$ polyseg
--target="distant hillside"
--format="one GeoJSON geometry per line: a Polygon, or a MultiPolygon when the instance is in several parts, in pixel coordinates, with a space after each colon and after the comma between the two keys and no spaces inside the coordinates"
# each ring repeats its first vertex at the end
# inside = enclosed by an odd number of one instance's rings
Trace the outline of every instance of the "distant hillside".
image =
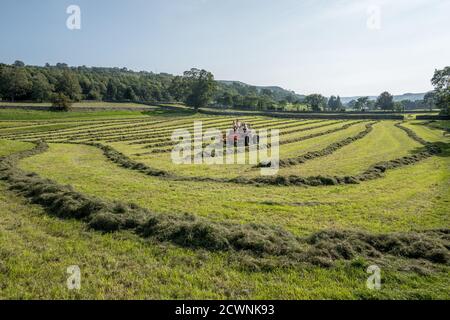
{"type": "Polygon", "coordinates": [[[273,95],[274,99],[278,101],[283,100],[288,96],[294,96],[296,100],[301,100],[306,96],[298,94],[293,91],[290,91],[278,86],[256,86],[244,83],[245,82],[238,81],[218,80],[217,82],[222,85],[229,87],[234,87],[238,90],[240,86],[241,87],[248,89],[253,88],[255,87],[259,94],[262,90],[267,89],[271,91],[273,95]]]}
{"type": "MultiPolygon", "coordinates": [[[[394,95],[394,101],[410,100],[413,101],[422,100],[424,97],[426,93],[404,93],[406,94],[398,95],[394,95]]],[[[353,97],[341,97],[341,101],[344,103],[347,103],[351,101],[351,100],[355,100],[363,96],[355,96],[353,97]]],[[[371,100],[376,100],[378,96],[369,96],[370,101],[371,100]]]]}

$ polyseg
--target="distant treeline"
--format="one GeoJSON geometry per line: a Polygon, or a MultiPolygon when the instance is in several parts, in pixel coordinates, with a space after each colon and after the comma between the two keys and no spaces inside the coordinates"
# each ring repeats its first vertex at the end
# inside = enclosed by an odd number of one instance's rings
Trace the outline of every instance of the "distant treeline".
{"type": "Polygon", "coordinates": [[[53,66],[47,64],[43,66],[28,66],[17,60],[13,65],[0,64],[0,99],[10,101],[33,101],[40,102],[53,101],[55,105],[66,106],[72,101],[92,100],[116,102],[131,101],[156,103],[161,102],[182,102],[197,109],[208,106],[253,110],[332,111],[344,111],[348,109],[360,111],[376,110],[397,111],[439,108],[448,113],[450,91],[449,87],[450,67],[435,71],[432,83],[436,89],[426,94],[423,100],[413,101],[407,100],[395,102],[390,92],[382,92],[375,102],[366,97],[361,97],[343,106],[339,96],[324,97],[321,93],[302,96],[290,91],[277,87],[257,87],[238,82],[222,81],[215,81],[213,75],[205,70],[193,69],[187,71],[181,76],[175,76],[167,73],[137,72],[123,68],[71,67],[61,62],[53,66]]]}
{"type": "MultiPolygon", "coordinates": [[[[190,93],[186,92],[185,83],[180,80],[184,77],[164,73],[140,72],[131,71],[125,68],[79,67],[70,67],[64,63],[59,63],[55,65],[35,66],[29,66],[20,61],[16,61],[13,65],[0,64],[0,100],[9,101],[28,101],[43,102],[52,101],[56,94],[61,94],[73,101],[92,100],[116,102],[129,101],[154,102],[185,102],[190,93]]],[[[293,102],[298,101],[298,96],[293,93],[280,88],[270,89],[263,89],[235,82],[230,83],[215,81],[214,91],[208,95],[210,104],[215,105],[221,104],[228,107],[243,107],[267,109],[275,108],[283,101],[293,102]]]]}
{"type": "Polygon", "coordinates": [[[53,66],[47,65],[43,67],[35,66],[25,66],[21,61],[17,61],[12,65],[0,64],[0,99],[12,101],[34,101],[39,102],[50,101],[53,94],[62,93],[73,101],[88,100],[121,101],[127,100],[134,101],[156,101],[171,100],[169,89],[173,76],[166,74],[156,74],[145,72],[135,72],[124,69],[115,68],[77,67],[70,67],[62,63],[53,66]]]}

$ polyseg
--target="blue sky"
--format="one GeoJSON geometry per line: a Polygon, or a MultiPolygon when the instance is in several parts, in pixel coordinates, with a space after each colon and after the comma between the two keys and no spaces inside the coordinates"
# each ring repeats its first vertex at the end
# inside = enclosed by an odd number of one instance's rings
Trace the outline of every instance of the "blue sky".
{"type": "Polygon", "coordinates": [[[214,73],[216,79],[243,81],[255,85],[278,85],[302,93],[313,93],[349,95],[375,95],[385,90],[398,94],[408,92],[423,92],[431,89],[430,79],[435,69],[450,65],[450,0],[261,0],[26,0],[0,0],[0,62],[11,63],[18,58],[28,64],[42,65],[46,63],[66,62],[70,65],[105,66],[127,67],[131,69],[179,74],[192,67],[204,68],[214,73]],[[81,30],[69,30],[66,26],[66,8],[73,3],[81,8],[81,30]],[[380,9],[380,29],[374,29],[367,26],[370,6],[380,9]]]}

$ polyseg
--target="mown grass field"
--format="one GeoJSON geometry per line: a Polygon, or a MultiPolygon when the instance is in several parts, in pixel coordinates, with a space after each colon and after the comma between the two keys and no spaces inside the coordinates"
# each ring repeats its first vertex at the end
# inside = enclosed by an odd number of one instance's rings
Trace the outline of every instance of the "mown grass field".
{"type": "MultiPolygon", "coordinates": [[[[33,192],[18,191],[9,179],[0,180],[0,298],[38,298],[241,299],[450,299],[450,277],[448,240],[450,191],[450,139],[440,128],[448,127],[448,121],[432,126],[427,122],[411,120],[399,124],[438,148],[440,152],[383,172],[374,178],[356,183],[338,183],[315,186],[254,183],[260,174],[260,168],[250,165],[174,165],[171,160],[172,141],[170,137],[174,129],[184,128],[193,131],[193,121],[202,121],[205,128],[228,129],[234,117],[228,116],[211,116],[182,111],[155,110],[151,112],[119,111],[56,113],[40,111],[0,110],[0,157],[32,149],[38,140],[45,140],[49,149],[16,161],[12,173],[33,172],[41,178],[48,178],[60,185],[71,185],[77,193],[111,202],[132,203],[149,212],[171,217],[183,224],[176,237],[161,239],[130,228],[112,232],[95,231],[88,220],[69,216],[55,216],[50,207],[33,201],[33,192]],[[292,255],[266,253],[267,248],[287,234],[299,239],[302,249],[308,250],[313,243],[302,241],[314,234],[329,230],[364,234],[373,237],[383,234],[394,237],[384,250],[375,246],[380,254],[372,255],[353,244],[354,237],[334,247],[333,240],[306,253],[328,263],[318,263],[292,255]],[[253,225],[242,250],[236,245],[230,250],[212,249],[207,245],[225,229],[253,225]],[[66,288],[66,267],[79,264],[82,272],[82,289],[74,292],[66,288]],[[412,233],[430,232],[440,230],[445,247],[439,247],[439,259],[427,258],[427,253],[438,248],[432,237],[420,236],[418,241],[407,242],[412,233]],[[366,287],[367,267],[374,263],[382,269],[382,290],[370,290],[366,287]],[[99,144],[122,153],[128,163],[120,165],[99,148],[99,144]],[[188,217],[197,217],[208,227],[199,233],[189,229],[188,217]],[[259,241],[260,234],[266,232],[263,225],[282,232],[259,241]],[[163,175],[149,173],[135,163],[167,173],[163,175]],[[210,228],[218,228],[219,232],[209,232],[210,228]],[[197,236],[203,240],[199,243],[194,240],[197,236]]],[[[241,118],[255,127],[280,130],[280,159],[300,159],[307,154],[316,154],[312,158],[280,168],[279,177],[358,177],[373,165],[425,153],[430,148],[397,126],[401,121],[317,120],[269,118],[250,114],[241,118]],[[326,154],[315,153],[337,143],[342,144],[326,154]]]]}

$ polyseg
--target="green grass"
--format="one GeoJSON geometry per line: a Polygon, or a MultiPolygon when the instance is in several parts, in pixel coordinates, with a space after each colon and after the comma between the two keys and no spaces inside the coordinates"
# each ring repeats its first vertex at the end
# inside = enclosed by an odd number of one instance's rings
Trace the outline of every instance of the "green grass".
{"type": "Polygon", "coordinates": [[[0,109],[0,120],[67,120],[90,119],[102,119],[130,117],[137,118],[147,116],[150,112],[132,111],[101,111],[83,112],[81,111],[65,112],[37,111],[33,110],[11,109],[0,109]]]}
{"type": "Polygon", "coordinates": [[[422,276],[409,272],[398,273],[391,270],[382,270],[383,289],[375,293],[365,288],[367,276],[365,269],[370,261],[365,261],[361,264],[339,265],[332,269],[306,266],[300,269],[276,269],[269,272],[246,271],[230,255],[183,249],[166,244],[155,244],[147,242],[130,233],[122,232],[103,234],[87,230],[83,223],[75,221],[63,221],[47,216],[40,207],[28,204],[10,192],[0,182],[0,207],[2,211],[0,218],[0,286],[0,299],[352,299],[369,298],[412,299],[423,298],[448,299],[448,274],[444,271],[422,276]],[[72,265],[79,265],[81,272],[81,291],[71,291],[66,288],[66,268],[72,265]]]}
{"type": "Polygon", "coordinates": [[[419,136],[428,141],[433,142],[443,141],[446,142],[450,142],[450,136],[448,135],[444,136],[444,132],[441,128],[446,128],[447,125],[450,129],[450,121],[442,121],[439,123],[433,123],[433,125],[427,126],[421,125],[422,122],[411,122],[406,124],[405,126],[415,131],[419,136]]]}
{"type": "MultiPolygon", "coordinates": [[[[0,182],[0,298],[119,299],[129,298],[146,299],[348,299],[375,298],[400,299],[450,299],[449,267],[439,266],[425,275],[408,270],[408,261],[397,268],[382,266],[383,290],[375,292],[365,288],[367,266],[374,262],[358,259],[349,263],[340,262],[333,268],[314,267],[307,265],[288,268],[277,268],[264,272],[247,269],[235,254],[191,250],[164,243],[149,242],[129,232],[103,234],[89,230],[83,222],[56,219],[45,213],[40,206],[31,205],[0,182]],[[78,264],[82,271],[82,288],[80,292],[69,292],[65,286],[67,266],[78,264]]],[[[312,187],[255,186],[206,182],[176,181],[147,176],[139,172],[119,167],[105,158],[99,149],[83,145],[51,144],[48,152],[20,161],[20,167],[63,184],[70,184],[78,191],[105,199],[133,202],[154,212],[176,214],[190,213],[220,222],[255,223],[281,227],[303,237],[325,229],[344,229],[383,233],[449,228],[450,168],[448,141],[439,130],[419,125],[415,121],[405,124],[426,140],[443,143],[446,152],[413,165],[390,171],[383,178],[355,185],[312,187]]],[[[306,163],[314,174],[358,172],[376,162],[409,154],[421,147],[390,121],[382,121],[374,126],[372,133],[330,155],[306,163]]],[[[134,158],[149,164],[175,170],[181,174],[229,177],[249,173],[248,167],[232,167],[222,166],[212,169],[203,167],[175,168],[168,162],[170,154],[134,158]]],[[[320,149],[334,142],[355,134],[364,129],[365,124],[361,123],[345,130],[301,142],[281,146],[282,156],[293,156],[320,149]]],[[[0,156],[30,148],[33,144],[16,141],[0,140],[0,156]]],[[[191,113],[163,112],[146,113],[148,119],[192,120],[191,113]]],[[[130,155],[142,148],[122,143],[112,143],[114,147],[130,155]]],[[[121,119],[107,112],[101,116],[88,112],[92,116],[82,119],[121,119]]],[[[89,127],[65,129],[61,132],[83,133],[89,127]]],[[[301,165],[288,169],[302,176],[301,165]]],[[[48,113],[36,112],[35,116],[48,120],[48,113]]],[[[11,110],[4,116],[13,118],[16,110],[11,110]]],[[[292,135],[309,135],[310,130],[292,135]]],[[[23,127],[16,133],[29,131],[23,127]]],[[[325,127],[316,131],[326,131],[330,127],[325,127]]],[[[40,130],[36,136],[46,133],[40,130]]],[[[62,125],[56,121],[53,126],[62,125]]]]}
{"type": "MultiPolygon", "coordinates": [[[[171,152],[160,154],[147,154],[143,156],[137,156],[134,154],[145,152],[149,152],[150,150],[144,149],[142,145],[130,145],[125,143],[117,142],[110,145],[139,162],[145,163],[159,169],[168,170],[186,176],[202,176],[225,177],[252,176],[260,174],[260,170],[253,167],[255,166],[250,164],[242,165],[209,165],[205,166],[191,165],[177,165],[172,163],[171,158],[171,152]]],[[[320,149],[333,142],[347,136],[356,134],[358,132],[363,130],[366,124],[359,124],[345,130],[331,134],[295,143],[280,146],[280,158],[285,158],[320,149]]],[[[289,139],[306,136],[328,130],[342,127],[345,123],[339,123],[325,127],[304,131],[283,136],[280,137],[280,142],[289,139]]],[[[317,126],[325,124],[327,122],[317,123],[312,123],[298,128],[304,128],[317,126]]],[[[274,128],[277,126],[271,125],[267,125],[268,128],[274,128]]]]}
{"type": "Polygon", "coordinates": [[[5,156],[14,153],[22,151],[27,150],[33,147],[32,143],[23,142],[19,142],[7,140],[4,140],[0,139],[0,156],[5,156]]]}
{"type": "Polygon", "coordinates": [[[181,182],[153,178],[131,170],[121,168],[106,159],[98,149],[80,145],[58,145],[51,145],[49,152],[22,161],[21,167],[64,184],[72,184],[78,191],[113,200],[131,201],[157,212],[170,213],[190,213],[204,216],[220,221],[253,222],[280,226],[302,235],[327,228],[352,229],[362,229],[375,232],[407,231],[417,229],[427,229],[448,226],[449,176],[446,158],[432,158],[420,164],[390,172],[386,178],[358,185],[312,188],[278,187],[258,187],[233,184],[181,182]]]}
{"type": "Polygon", "coordinates": [[[297,166],[292,167],[280,170],[282,175],[295,174],[303,176],[320,175],[356,175],[363,172],[371,165],[383,161],[392,160],[418,151],[423,149],[423,146],[408,137],[406,133],[394,126],[394,122],[390,121],[384,121],[374,125],[373,131],[363,138],[347,146],[328,156],[316,159],[297,166]]]}

